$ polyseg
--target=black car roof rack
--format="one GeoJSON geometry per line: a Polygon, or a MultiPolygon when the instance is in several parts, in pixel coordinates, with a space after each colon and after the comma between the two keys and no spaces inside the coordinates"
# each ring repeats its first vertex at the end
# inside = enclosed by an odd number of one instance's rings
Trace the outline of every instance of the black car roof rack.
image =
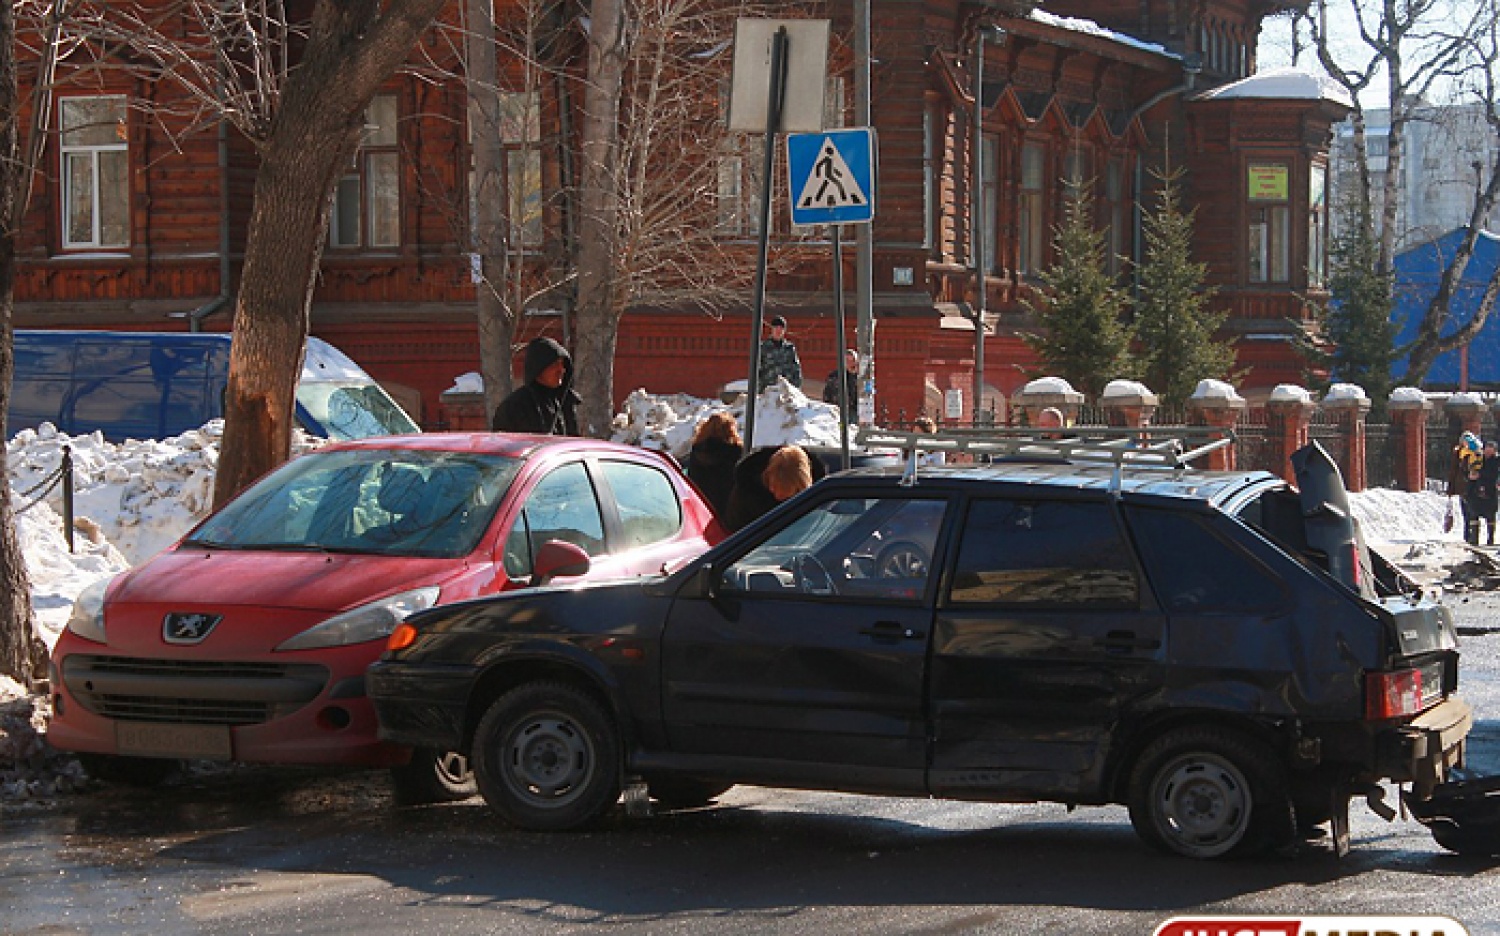
{"type": "Polygon", "coordinates": [[[1232,444],[1236,437],[1231,429],[1204,427],[1098,427],[1074,426],[1063,429],[1014,428],[946,429],[935,434],[865,427],[860,430],[856,442],[865,447],[902,449],[908,457],[904,483],[914,482],[919,452],[965,453],[977,457],[1112,464],[1118,469],[1124,466],[1182,469],[1197,458],[1232,444]]]}

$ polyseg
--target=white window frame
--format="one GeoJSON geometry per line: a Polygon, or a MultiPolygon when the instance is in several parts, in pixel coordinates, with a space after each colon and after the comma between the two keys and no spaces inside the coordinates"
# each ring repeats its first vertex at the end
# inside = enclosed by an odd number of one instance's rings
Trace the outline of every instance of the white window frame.
{"type": "Polygon", "coordinates": [[[401,172],[398,142],[399,106],[395,94],[381,94],[375,96],[366,110],[364,131],[349,170],[335,185],[329,228],[329,248],[351,250],[364,248],[387,249],[400,247],[401,238],[401,172]],[[379,113],[386,109],[390,116],[389,127],[381,124],[379,113]]]}
{"type": "Polygon", "coordinates": [[[84,97],[66,97],[59,100],[60,153],[59,176],[61,184],[62,246],[66,249],[104,249],[128,247],[130,230],[129,184],[130,180],[126,97],[122,95],[99,95],[84,97]],[[109,122],[114,131],[111,143],[87,139],[90,130],[98,132],[99,124],[69,127],[69,111],[72,106],[97,102],[113,103],[117,112],[109,122]],[[81,199],[86,200],[89,232],[86,238],[77,238],[72,208],[81,199]],[[102,164],[123,158],[115,189],[104,189],[102,164]],[[108,236],[105,219],[113,214],[119,215],[121,236],[117,239],[108,236]],[[89,191],[85,194],[77,191],[74,168],[86,168],[89,191]]]}

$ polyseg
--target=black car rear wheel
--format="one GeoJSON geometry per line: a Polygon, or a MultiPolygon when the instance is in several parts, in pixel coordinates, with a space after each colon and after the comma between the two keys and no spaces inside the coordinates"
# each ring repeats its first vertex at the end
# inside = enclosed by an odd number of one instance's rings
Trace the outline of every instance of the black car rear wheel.
{"type": "Polygon", "coordinates": [[[391,772],[395,802],[399,805],[411,806],[460,801],[476,795],[477,787],[467,758],[457,752],[446,751],[430,748],[419,748],[414,751],[408,764],[392,768],[391,772]]]}
{"type": "Polygon", "coordinates": [[[479,789],[489,806],[517,827],[541,831],[571,830],[595,821],[618,800],[620,789],[620,747],[616,729],[601,705],[586,692],[561,683],[541,682],[520,686],[498,699],[481,719],[470,755],[479,789]]]}
{"type": "Polygon", "coordinates": [[[1132,774],[1129,798],[1130,818],[1138,836],[1155,847],[1190,858],[1207,859],[1257,853],[1272,845],[1284,843],[1295,831],[1290,802],[1277,755],[1264,745],[1236,732],[1200,726],[1173,730],[1149,744],[1138,759],[1132,774]]]}

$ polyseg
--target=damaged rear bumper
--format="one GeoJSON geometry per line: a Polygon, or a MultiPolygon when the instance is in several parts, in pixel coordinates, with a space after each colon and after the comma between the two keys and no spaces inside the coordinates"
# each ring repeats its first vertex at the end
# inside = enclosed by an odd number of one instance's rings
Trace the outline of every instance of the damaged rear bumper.
{"type": "Polygon", "coordinates": [[[1383,772],[1394,782],[1412,784],[1414,796],[1422,798],[1448,778],[1449,771],[1462,766],[1465,740],[1473,725],[1473,710],[1465,701],[1450,697],[1394,731],[1390,739],[1394,750],[1387,748],[1383,772]]]}

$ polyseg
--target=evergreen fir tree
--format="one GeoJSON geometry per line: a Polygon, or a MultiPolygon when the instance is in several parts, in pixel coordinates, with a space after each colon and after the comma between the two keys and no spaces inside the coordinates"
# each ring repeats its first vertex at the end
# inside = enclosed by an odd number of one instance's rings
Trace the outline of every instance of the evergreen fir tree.
{"type": "Polygon", "coordinates": [[[1109,380],[1130,376],[1129,335],[1121,320],[1128,299],[1108,272],[1106,234],[1093,225],[1094,205],[1091,183],[1069,182],[1074,197],[1067,198],[1063,223],[1054,230],[1055,263],[1039,273],[1046,290],[1034,300],[1022,300],[1043,327],[1042,332],[1022,334],[1023,341],[1037,354],[1045,375],[1063,377],[1075,388],[1096,400],[1109,380]]]}
{"type": "Polygon", "coordinates": [[[1214,291],[1205,285],[1206,264],[1191,261],[1195,212],[1183,212],[1179,190],[1181,169],[1152,173],[1160,185],[1156,209],[1143,218],[1144,254],[1140,270],[1140,287],[1133,333],[1144,382],[1169,406],[1184,406],[1201,379],[1230,379],[1235,357],[1232,346],[1213,337],[1228,315],[1207,308],[1214,291]]]}
{"type": "Polygon", "coordinates": [[[1378,271],[1380,247],[1369,206],[1354,199],[1342,206],[1345,221],[1331,246],[1328,287],[1332,298],[1325,316],[1326,336],[1334,348],[1329,359],[1331,375],[1334,381],[1352,383],[1364,389],[1372,404],[1372,415],[1382,415],[1393,384],[1391,372],[1395,354],[1396,327],[1391,318],[1393,304],[1391,275],[1378,271]]]}

